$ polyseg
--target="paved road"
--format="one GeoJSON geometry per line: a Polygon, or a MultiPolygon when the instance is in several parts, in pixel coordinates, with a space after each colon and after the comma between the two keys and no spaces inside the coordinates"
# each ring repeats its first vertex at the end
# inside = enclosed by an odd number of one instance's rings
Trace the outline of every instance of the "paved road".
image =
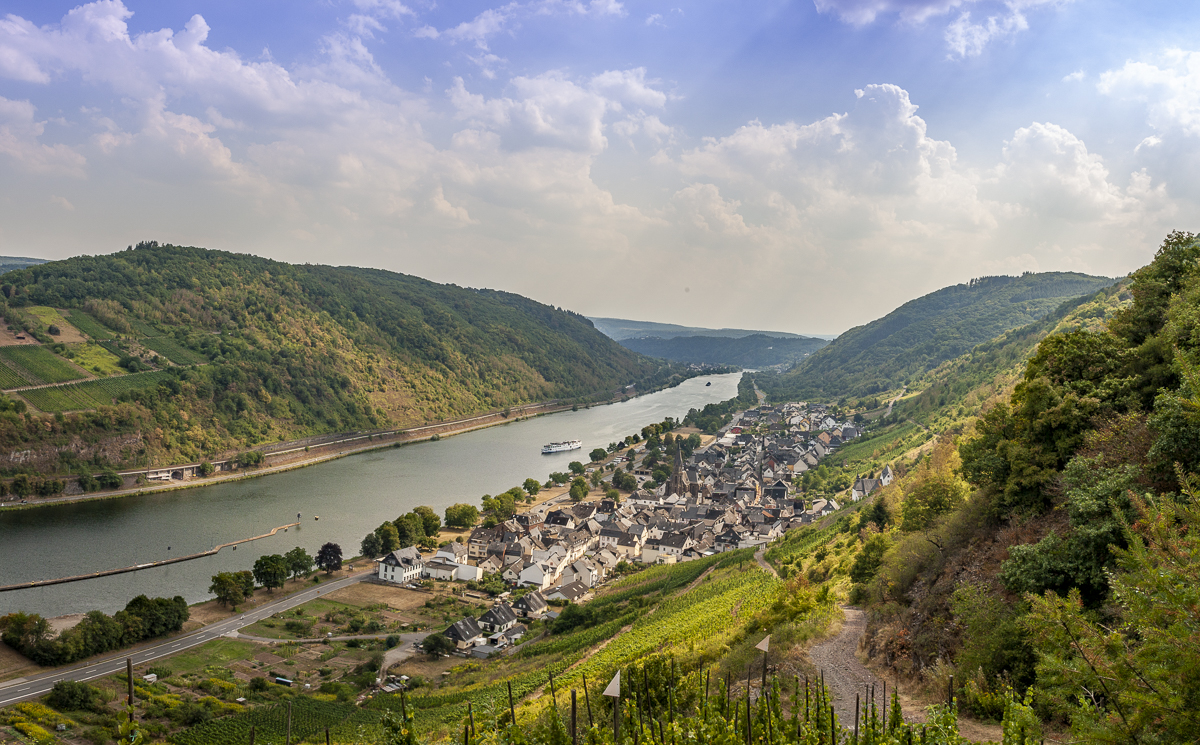
{"type": "Polygon", "coordinates": [[[297,593],[223,621],[205,626],[190,633],[164,640],[152,646],[130,652],[118,653],[71,667],[0,683],[0,707],[47,694],[55,683],[62,680],[86,681],[124,671],[126,657],[132,657],[135,666],[170,656],[223,636],[236,636],[237,630],[282,611],[288,610],[318,597],[359,582],[374,575],[368,571],[349,577],[319,584],[310,589],[297,593]]]}

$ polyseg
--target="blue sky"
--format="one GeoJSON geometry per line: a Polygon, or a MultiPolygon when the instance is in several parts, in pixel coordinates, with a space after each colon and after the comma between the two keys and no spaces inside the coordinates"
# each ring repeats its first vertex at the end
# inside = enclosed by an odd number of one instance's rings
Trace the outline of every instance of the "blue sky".
{"type": "Polygon", "coordinates": [[[758,3],[549,0],[442,3],[392,0],[96,2],[77,6],[43,0],[0,5],[0,253],[50,257],[111,252],[143,238],[248,252],[288,261],[376,266],[462,285],[503,288],[584,313],[684,323],[830,333],[873,319],[917,295],[985,274],[1069,270],[1118,276],[1145,264],[1169,229],[1197,229],[1200,117],[1200,15],[1190,4],[1052,0],[814,0],[758,3]]]}

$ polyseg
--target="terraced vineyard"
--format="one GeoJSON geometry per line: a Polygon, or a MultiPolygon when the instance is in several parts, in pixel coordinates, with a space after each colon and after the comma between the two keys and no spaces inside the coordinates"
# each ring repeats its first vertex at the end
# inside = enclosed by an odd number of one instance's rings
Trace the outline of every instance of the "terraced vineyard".
{"type": "Polygon", "coordinates": [[[5,365],[0,364],[0,389],[10,389],[28,385],[29,383],[12,369],[5,365]]]}
{"type": "MultiPolygon", "coordinates": [[[[249,742],[251,728],[255,728],[255,742],[264,745],[283,745],[287,737],[288,708],[285,703],[258,708],[233,716],[206,722],[174,735],[169,739],[177,745],[243,745],[249,742]]],[[[323,728],[336,726],[358,714],[360,720],[378,718],[366,715],[351,704],[338,703],[303,697],[293,699],[291,734],[292,742],[300,742],[320,734],[320,741],[324,741],[323,728]]]]}
{"type": "Polygon", "coordinates": [[[170,377],[170,373],[165,371],[155,371],[112,378],[95,380],[74,384],[35,389],[22,392],[22,396],[31,404],[40,410],[48,413],[92,409],[102,406],[111,406],[114,400],[124,393],[129,391],[153,387],[166,378],[170,377]]]}
{"type": "Polygon", "coordinates": [[[38,346],[9,346],[0,348],[0,361],[10,368],[24,381],[21,385],[35,385],[64,382],[85,378],[86,374],[78,368],[44,347],[38,346]]]}
{"type": "Polygon", "coordinates": [[[209,361],[203,355],[182,346],[172,338],[167,336],[152,338],[147,338],[139,340],[142,345],[166,358],[173,363],[179,365],[186,365],[201,364],[209,361]]]}
{"type": "Polygon", "coordinates": [[[89,314],[82,310],[74,309],[66,311],[68,320],[81,332],[94,340],[101,341],[114,338],[117,334],[106,327],[89,314]]]}

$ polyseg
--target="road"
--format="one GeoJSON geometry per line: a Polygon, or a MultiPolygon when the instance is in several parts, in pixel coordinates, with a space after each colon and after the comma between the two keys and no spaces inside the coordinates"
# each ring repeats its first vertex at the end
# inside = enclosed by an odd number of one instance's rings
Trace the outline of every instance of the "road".
{"type": "Polygon", "coordinates": [[[125,658],[132,657],[135,666],[165,658],[223,636],[236,636],[239,629],[280,612],[290,609],[323,595],[359,582],[374,575],[368,571],[349,577],[317,585],[310,589],[294,594],[223,621],[208,625],[189,633],[167,639],[148,647],[132,652],[117,653],[70,667],[58,669],[26,678],[22,678],[0,683],[0,707],[44,695],[49,692],[55,683],[62,680],[86,681],[125,671],[125,658]]]}

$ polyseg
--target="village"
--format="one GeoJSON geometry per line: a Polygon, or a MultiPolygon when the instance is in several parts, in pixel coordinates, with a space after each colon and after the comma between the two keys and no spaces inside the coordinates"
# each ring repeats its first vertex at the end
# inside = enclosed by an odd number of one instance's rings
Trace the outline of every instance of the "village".
{"type": "MultiPolygon", "coordinates": [[[[826,405],[795,402],[776,406],[764,405],[743,411],[704,444],[691,450],[682,436],[655,434],[586,468],[603,487],[635,479],[637,486],[625,499],[614,498],[610,488],[602,498],[561,505],[552,500],[490,527],[476,527],[463,542],[447,542],[430,556],[411,545],[377,558],[376,581],[415,588],[423,581],[474,583],[497,575],[508,589],[483,616],[463,618],[444,629],[445,649],[459,655],[485,658],[520,643],[527,630],[523,622],[555,618],[566,603],[584,603],[605,580],[635,570],[636,566],[685,562],[727,551],[763,547],[793,528],[807,525],[841,508],[834,498],[808,497],[796,487],[799,477],[835,453],[840,446],[861,435],[861,425],[837,420],[826,405]],[[664,483],[653,478],[666,472],[659,459],[665,450],[674,458],[664,483]]],[[[847,501],[857,501],[893,482],[892,468],[885,466],[880,473],[855,479],[846,494],[847,501]]]]}

